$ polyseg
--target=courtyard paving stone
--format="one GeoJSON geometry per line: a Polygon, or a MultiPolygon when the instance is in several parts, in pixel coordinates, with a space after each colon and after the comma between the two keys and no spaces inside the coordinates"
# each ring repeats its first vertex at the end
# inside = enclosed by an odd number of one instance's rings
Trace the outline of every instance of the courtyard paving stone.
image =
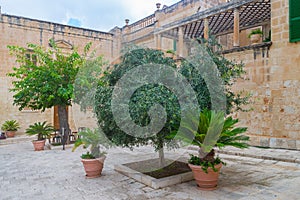
{"type": "MultiPolygon", "coordinates": [[[[115,148],[109,150],[101,178],[91,179],[85,179],[84,169],[80,160],[80,155],[85,150],[81,149],[73,153],[67,148],[64,152],[60,149],[48,150],[34,153],[32,143],[28,141],[24,141],[16,144],[0,145],[0,200],[7,200],[62,199],[87,200],[91,199],[112,200],[135,200],[152,199],[189,200],[224,199],[237,200],[262,199],[271,200],[299,199],[300,193],[299,187],[300,183],[300,165],[296,163],[245,157],[226,154],[219,154],[227,164],[221,171],[218,190],[212,191],[201,191],[197,189],[195,181],[191,181],[157,190],[155,190],[133,180],[113,170],[114,165],[154,158],[157,156],[151,147],[144,147],[138,148],[133,151],[127,149],[115,148]]],[[[172,158],[177,158],[186,159],[193,150],[183,149],[173,151],[167,151],[166,156],[172,158]]],[[[281,150],[285,152],[285,157],[289,158],[289,152],[291,152],[290,158],[297,157],[300,152],[281,150]]],[[[267,154],[271,156],[268,149],[258,149],[263,154],[267,154]]],[[[278,153],[276,149],[274,154],[278,153]]]]}

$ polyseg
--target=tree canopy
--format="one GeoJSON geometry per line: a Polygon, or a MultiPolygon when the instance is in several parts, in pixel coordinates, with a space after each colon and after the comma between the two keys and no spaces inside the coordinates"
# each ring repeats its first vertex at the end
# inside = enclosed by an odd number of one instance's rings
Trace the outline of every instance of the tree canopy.
{"type": "MultiPolygon", "coordinates": [[[[241,109],[241,105],[246,104],[248,100],[247,97],[243,97],[238,93],[233,92],[231,88],[232,84],[245,73],[243,63],[236,63],[227,59],[221,54],[216,49],[217,44],[211,40],[203,44],[198,44],[198,47],[194,47],[190,58],[182,60],[181,64],[178,68],[175,60],[165,57],[162,51],[145,48],[137,48],[127,51],[122,57],[120,63],[112,67],[105,75],[102,79],[96,94],[95,109],[97,116],[99,125],[107,136],[111,140],[116,144],[126,147],[131,147],[150,143],[159,151],[166,144],[172,147],[178,146],[167,136],[177,131],[180,125],[182,112],[184,108],[180,106],[178,98],[174,92],[164,85],[160,84],[146,84],[138,88],[130,97],[128,101],[128,110],[132,121],[137,125],[141,127],[148,126],[151,122],[151,110],[154,105],[159,104],[166,113],[166,120],[162,129],[154,135],[147,135],[145,132],[145,137],[136,137],[118,126],[113,112],[116,107],[126,107],[126,105],[116,103],[112,105],[116,96],[122,95],[115,92],[120,87],[119,83],[124,77],[128,78],[131,73],[140,66],[144,66],[144,73],[137,74],[138,77],[130,76],[134,80],[129,80],[127,87],[131,87],[135,81],[141,81],[141,76],[145,76],[145,80],[149,76],[154,76],[154,74],[147,73],[154,65],[163,65],[167,67],[171,67],[185,77],[196,95],[199,110],[208,109],[213,109],[213,103],[221,105],[219,108],[225,112],[229,113],[236,109],[241,109]],[[213,70],[210,69],[214,66],[213,70]]],[[[166,78],[175,77],[177,73],[166,75],[166,78]]],[[[121,126],[127,126],[125,118],[121,123],[121,126]]],[[[178,87],[183,87],[179,83],[178,87]]],[[[126,118],[128,116],[120,114],[126,118]]],[[[129,128],[133,126],[128,125],[129,128]]]]}
{"type": "Polygon", "coordinates": [[[14,93],[14,100],[13,104],[19,107],[19,110],[23,110],[26,106],[34,110],[39,110],[43,111],[54,106],[58,106],[58,112],[60,127],[61,131],[63,128],[68,131],[69,127],[67,112],[66,107],[72,105],[72,99],[74,99],[74,84],[81,66],[85,66],[86,69],[87,55],[92,43],[88,43],[84,48],[83,54],[79,54],[77,49],[75,48],[70,52],[66,53],[57,47],[53,39],[49,41],[51,48],[44,49],[44,47],[34,44],[28,44],[26,48],[18,46],[8,46],[10,53],[16,57],[16,61],[20,65],[17,67],[13,67],[13,72],[7,74],[9,76],[15,78],[12,83],[14,87],[9,90],[14,93]]]}

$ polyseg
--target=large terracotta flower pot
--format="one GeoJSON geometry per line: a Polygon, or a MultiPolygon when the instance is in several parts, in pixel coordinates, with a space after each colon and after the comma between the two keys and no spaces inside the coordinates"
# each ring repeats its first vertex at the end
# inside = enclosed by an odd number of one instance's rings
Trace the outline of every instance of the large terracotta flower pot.
{"type": "Polygon", "coordinates": [[[217,188],[218,180],[219,175],[222,165],[221,163],[215,166],[215,169],[217,169],[217,172],[214,172],[212,168],[208,168],[208,173],[205,173],[200,166],[189,164],[189,166],[192,170],[193,172],[194,178],[200,190],[214,190],[217,188]]]}
{"type": "Polygon", "coordinates": [[[6,136],[9,138],[14,137],[16,132],[17,131],[6,131],[6,136]]]}
{"type": "Polygon", "coordinates": [[[32,141],[34,148],[35,151],[39,151],[44,150],[45,142],[47,140],[34,140],[36,141],[32,141]]]}
{"type": "Polygon", "coordinates": [[[261,34],[254,34],[250,36],[250,38],[251,44],[258,44],[260,42],[261,38],[261,34]]]}
{"type": "Polygon", "coordinates": [[[95,178],[101,176],[102,171],[104,163],[104,161],[106,157],[104,156],[96,159],[81,159],[82,163],[83,163],[86,174],[86,178],[95,178]]]}

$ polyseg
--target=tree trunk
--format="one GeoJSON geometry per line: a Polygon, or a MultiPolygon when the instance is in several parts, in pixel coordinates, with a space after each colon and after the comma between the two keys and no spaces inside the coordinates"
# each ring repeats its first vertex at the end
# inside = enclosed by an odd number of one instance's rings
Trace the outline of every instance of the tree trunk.
{"type": "Polygon", "coordinates": [[[58,105],[58,115],[60,127],[60,133],[64,135],[62,135],[62,140],[63,148],[64,150],[64,146],[66,143],[68,138],[69,130],[70,132],[68,120],[67,107],[64,105],[58,105]]]}
{"type": "Polygon", "coordinates": [[[165,167],[166,164],[164,154],[164,149],[162,146],[159,150],[159,167],[161,168],[165,167]]]}
{"type": "Polygon", "coordinates": [[[200,148],[199,151],[199,156],[200,160],[205,161],[214,162],[215,158],[214,158],[215,156],[215,152],[213,148],[209,153],[202,152],[204,151],[200,148]]]}
{"type": "Polygon", "coordinates": [[[161,138],[158,139],[159,147],[159,167],[162,168],[166,166],[166,163],[164,153],[164,146],[163,139],[161,138]]]}

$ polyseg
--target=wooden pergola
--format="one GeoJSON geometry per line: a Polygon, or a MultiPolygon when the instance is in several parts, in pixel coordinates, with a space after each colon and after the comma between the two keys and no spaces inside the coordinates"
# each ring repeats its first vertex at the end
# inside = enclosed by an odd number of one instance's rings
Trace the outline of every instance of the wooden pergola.
{"type": "MultiPolygon", "coordinates": [[[[180,49],[183,45],[184,38],[196,38],[203,37],[207,39],[209,33],[216,36],[223,35],[230,33],[233,33],[233,46],[238,47],[239,45],[239,35],[241,30],[243,30],[268,24],[270,24],[271,16],[271,0],[233,0],[226,3],[220,5],[194,14],[188,17],[183,19],[160,27],[155,30],[155,34],[158,40],[161,36],[175,38],[179,39],[178,40],[178,45],[179,55],[183,55],[180,49]]],[[[160,42],[161,41],[157,40],[157,46],[160,47],[160,42]]]]}

